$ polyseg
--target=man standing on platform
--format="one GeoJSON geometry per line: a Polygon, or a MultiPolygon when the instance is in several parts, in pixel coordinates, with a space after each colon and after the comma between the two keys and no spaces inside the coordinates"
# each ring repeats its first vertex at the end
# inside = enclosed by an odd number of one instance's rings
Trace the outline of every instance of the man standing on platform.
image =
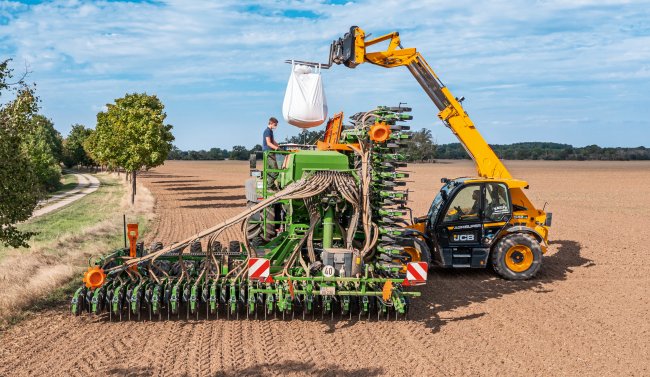
{"type": "MultiPolygon", "coordinates": [[[[278,127],[278,120],[274,117],[270,117],[268,124],[263,133],[263,139],[262,148],[264,152],[271,150],[278,150],[279,146],[274,139],[274,135],[273,131],[278,127]]],[[[267,154],[267,168],[272,169],[278,169],[276,154],[272,153],[267,154]]],[[[275,173],[267,173],[267,187],[271,187],[279,174],[275,173]]]]}

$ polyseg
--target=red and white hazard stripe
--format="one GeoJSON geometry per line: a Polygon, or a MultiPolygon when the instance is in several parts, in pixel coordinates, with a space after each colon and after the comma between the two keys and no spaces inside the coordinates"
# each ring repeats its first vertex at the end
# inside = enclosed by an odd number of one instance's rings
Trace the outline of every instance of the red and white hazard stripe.
{"type": "Polygon", "coordinates": [[[409,262],[407,266],[406,277],[402,284],[407,286],[412,285],[417,285],[426,284],[428,267],[428,263],[424,262],[409,262]]]}
{"type": "Polygon", "coordinates": [[[263,281],[268,279],[270,275],[270,260],[263,258],[250,258],[248,264],[249,269],[248,270],[248,278],[252,280],[263,280],[263,281]]]}

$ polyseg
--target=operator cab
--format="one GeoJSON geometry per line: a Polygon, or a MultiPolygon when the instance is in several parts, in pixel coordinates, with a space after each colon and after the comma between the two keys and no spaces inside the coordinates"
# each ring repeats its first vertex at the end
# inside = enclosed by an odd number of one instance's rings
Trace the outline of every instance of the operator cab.
{"type": "Polygon", "coordinates": [[[507,185],[503,182],[490,179],[458,178],[453,180],[443,179],[444,185],[435,198],[425,220],[425,230],[433,252],[432,258],[435,263],[444,267],[473,268],[482,268],[486,267],[490,249],[497,235],[512,218],[512,203],[507,185]]]}

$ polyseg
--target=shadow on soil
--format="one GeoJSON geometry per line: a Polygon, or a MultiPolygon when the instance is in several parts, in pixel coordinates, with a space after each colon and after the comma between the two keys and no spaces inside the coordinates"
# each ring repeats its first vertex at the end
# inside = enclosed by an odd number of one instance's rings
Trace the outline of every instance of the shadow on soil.
{"type": "Polygon", "coordinates": [[[207,182],[207,180],[196,179],[198,180],[169,180],[153,181],[150,183],[155,184],[173,185],[182,183],[184,187],[186,185],[184,184],[203,182],[207,182]]]}
{"type": "MultiPolygon", "coordinates": [[[[552,241],[550,245],[559,245],[558,250],[552,255],[544,257],[542,269],[535,278],[525,281],[510,281],[502,279],[490,269],[466,270],[451,270],[439,268],[430,269],[427,285],[420,288],[422,296],[411,300],[411,308],[408,314],[408,320],[412,321],[421,322],[434,333],[439,332],[442,327],[448,323],[474,319],[482,317],[487,313],[475,313],[460,317],[443,318],[439,313],[453,310],[522,291],[530,291],[540,294],[551,292],[545,285],[553,282],[567,280],[570,274],[578,267],[586,268],[595,266],[594,262],[580,255],[581,246],[578,242],[567,240],[552,241]]],[[[330,324],[325,333],[333,333],[341,329],[352,326],[356,323],[356,318],[351,321],[335,317],[330,321],[326,319],[322,322],[330,324]],[[343,322],[342,326],[336,325],[343,322]]],[[[374,315],[372,321],[376,320],[374,315]]]]}
{"type": "Polygon", "coordinates": [[[240,203],[215,203],[211,204],[204,204],[186,205],[180,206],[180,208],[197,209],[223,208],[245,208],[244,204],[240,203]]]}
{"type": "Polygon", "coordinates": [[[208,196],[192,197],[178,199],[181,201],[224,201],[241,200],[246,199],[245,195],[227,195],[223,196],[208,196]]]}
{"type": "Polygon", "coordinates": [[[229,186],[188,186],[186,187],[182,186],[176,187],[166,188],[166,190],[171,191],[200,191],[217,190],[221,190],[239,188],[243,188],[243,186],[241,185],[231,185],[229,186]]]}
{"type": "MultiPolygon", "coordinates": [[[[295,361],[282,361],[281,363],[275,364],[264,363],[244,368],[236,368],[231,371],[220,371],[213,374],[207,374],[207,376],[218,377],[253,376],[265,377],[270,376],[275,376],[287,374],[296,374],[321,377],[326,377],[351,376],[358,377],[375,376],[380,375],[384,372],[384,368],[374,367],[368,367],[351,370],[345,369],[333,364],[322,366],[318,366],[314,363],[295,361]]],[[[157,369],[153,367],[135,368],[130,367],[128,368],[115,368],[109,369],[107,374],[111,376],[118,376],[141,377],[154,375],[157,369]]],[[[188,373],[174,374],[180,377],[191,376],[188,373]]]]}
{"type": "Polygon", "coordinates": [[[145,173],[139,173],[137,174],[137,178],[158,178],[162,179],[171,178],[193,178],[197,176],[176,175],[159,173],[153,172],[147,172],[145,173]]]}
{"type": "Polygon", "coordinates": [[[522,291],[531,291],[541,294],[551,292],[545,287],[548,283],[567,280],[569,275],[578,267],[590,267],[594,265],[593,261],[580,256],[581,245],[577,242],[568,240],[551,241],[551,245],[559,245],[557,252],[552,255],[544,257],[542,269],[534,279],[523,281],[510,281],[502,279],[489,269],[461,271],[457,270],[435,269],[430,270],[428,284],[421,289],[422,296],[413,300],[412,308],[409,314],[409,319],[422,322],[435,333],[439,331],[446,323],[478,318],[486,313],[472,314],[464,317],[448,318],[441,318],[438,313],[449,311],[475,303],[479,303],[491,299],[522,291]]]}

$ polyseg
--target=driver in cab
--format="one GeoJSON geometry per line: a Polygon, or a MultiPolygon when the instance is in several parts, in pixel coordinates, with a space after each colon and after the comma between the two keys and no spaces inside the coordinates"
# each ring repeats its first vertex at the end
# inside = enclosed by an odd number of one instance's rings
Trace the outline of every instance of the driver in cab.
{"type": "Polygon", "coordinates": [[[446,221],[464,220],[470,218],[477,218],[481,207],[480,198],[480,191],[481,190],[477,189],[472,192],[472,196],[473,204],[469,210],[463,205],[464,209],[459,205],[450,207],[445,218],[446,221]]]}

